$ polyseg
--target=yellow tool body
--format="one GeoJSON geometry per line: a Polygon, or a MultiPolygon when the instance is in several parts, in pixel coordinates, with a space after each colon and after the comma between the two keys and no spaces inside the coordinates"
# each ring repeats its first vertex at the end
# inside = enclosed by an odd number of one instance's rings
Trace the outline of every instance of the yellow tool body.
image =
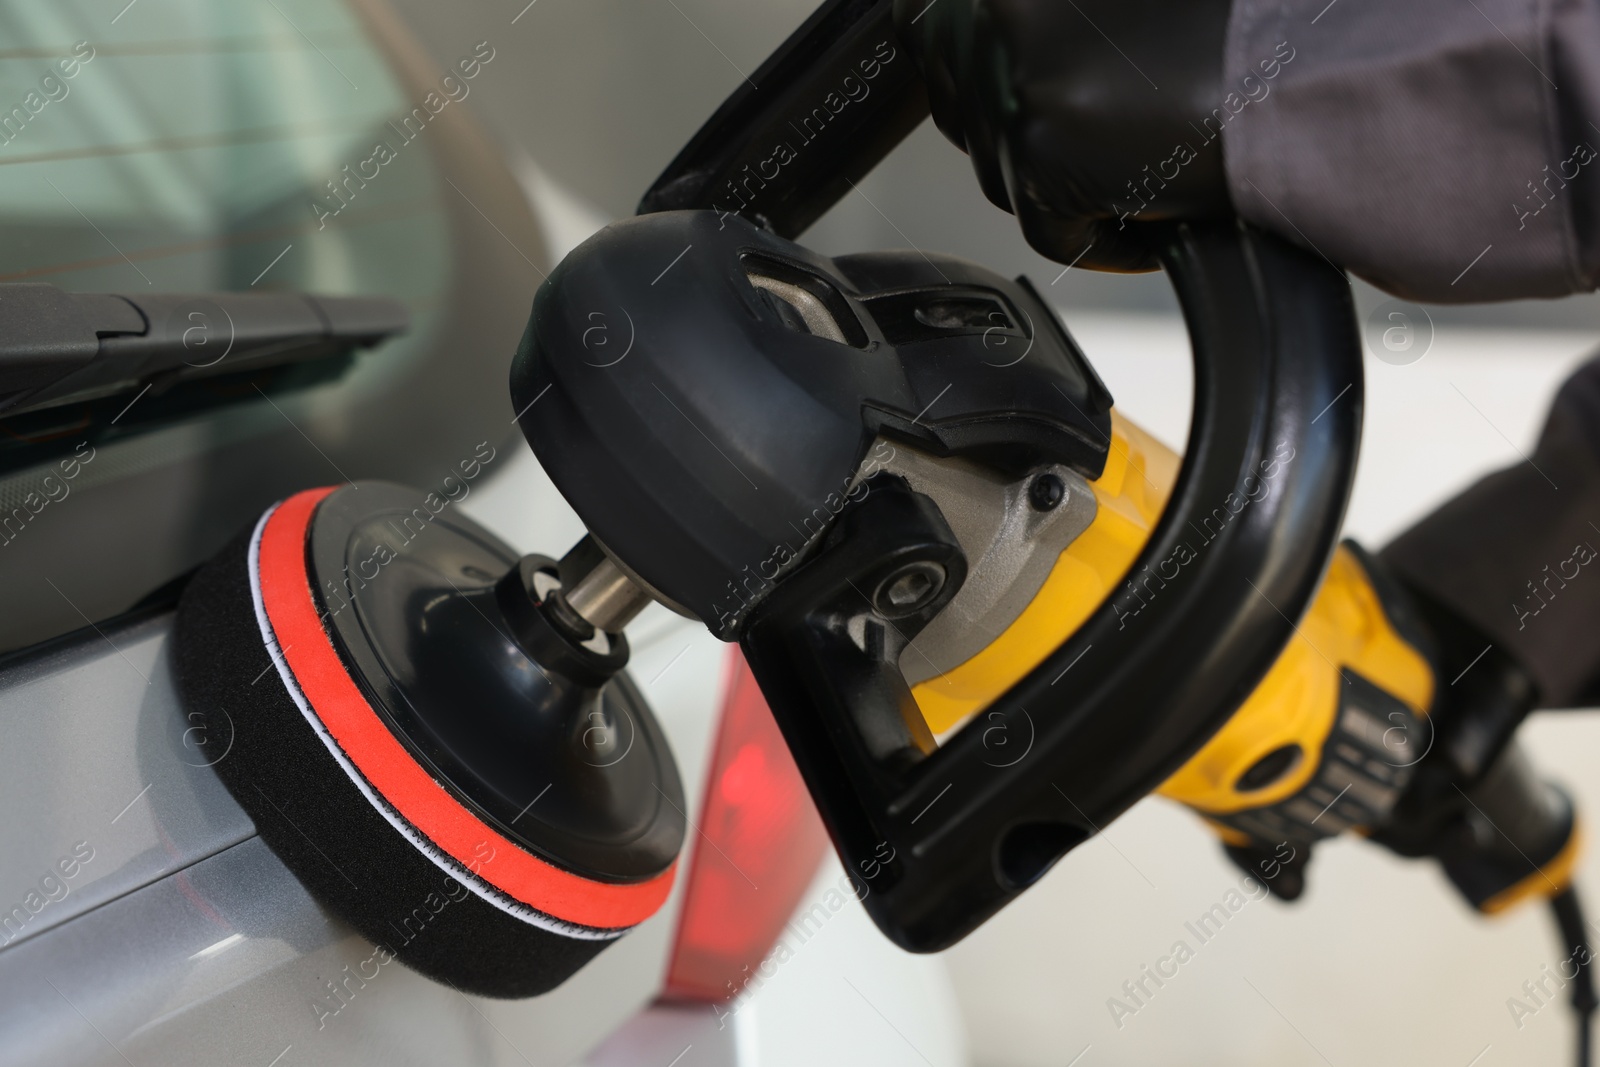
{"type": "MultiPolygon", "coordinates": [[[[1422,647],[1402,634],[1361,550],[1348,542],[1337,547],[1317,594],[1275,663],[1226,724],[1158,790],[1203,815],[1228,845],[1271,844],[1280,840],[1312,840],[1367,826],[1387,812],[1432,740],[1428,717],[1435,699],[1436,675],[1422,647]]],[[[1264,466],[1256,486],[1220,504],[1212,528],[1199,530],[1184,552],[1138,574],[1129,572],[1165,508],[1180,466],[1180,456],[1115,411],[1109,453],[1103,474],[1091,484],[1098,508],[1091,525],[1062,552],[1039,592],[1000,636],[960,666],[914,687],[913,694],[932,732],[943,734],[974,716],[1057,648],[1106,598],[1115,598],[1124,625],[1132,625],[1180,568],[1196,560],[1231,517],[1271,492],[1276,465],[1264,466]]],[[[1293,463],[1292,453],[1276,462],[1293,463]]]]}

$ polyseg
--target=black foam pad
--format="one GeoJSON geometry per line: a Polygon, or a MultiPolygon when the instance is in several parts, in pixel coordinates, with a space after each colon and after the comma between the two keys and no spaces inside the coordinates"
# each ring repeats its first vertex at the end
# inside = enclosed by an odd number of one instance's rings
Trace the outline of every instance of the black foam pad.
{"type": "Polygon", "coordinates": [[[530,921],[491,901],[499,891],[452,860],[430,857],[420,835],[411,838],[365,794],[311,726],[287,688],[266,645],[255,610],[248,563],[252,531],[246,531],[196,574],[182,596],[174,636],[174,664],[184,707],[226,712],[233,732],[207,731],[208,756],[233,796],[253,820],[262,839],[318,900],[367,938],[416,971],[466,992],[505,998],[534,996],[560,985],[622,932],[591,930],[552,919],[530,921]]]}

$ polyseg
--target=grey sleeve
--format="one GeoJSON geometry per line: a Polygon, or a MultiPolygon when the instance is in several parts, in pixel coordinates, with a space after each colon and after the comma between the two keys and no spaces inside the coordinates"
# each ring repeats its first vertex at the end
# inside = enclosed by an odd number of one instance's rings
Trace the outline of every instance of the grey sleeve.
{"type": "Polygon", "coordinates": [[[1581,0],[1234,0],[1225,61],[1227,97],[1218,112],[1231,197],[1242,217],[1307,247],[1396,295],[1435,303],[1557,296],[1595,288],[1600,278],[1600,1],[1581,0]]]}
{"type": "Polygon", "coordinates": [[[1600,360],[1597,356],[1574,373],[1559,391],[1530,460],[1486,477],[1420,521],[1381,553],[1391,570],[1476,626],[1488,640],[1510,653],[1536,681],[1544,707],[1592,706],[1600,697],[1600,360]]]}

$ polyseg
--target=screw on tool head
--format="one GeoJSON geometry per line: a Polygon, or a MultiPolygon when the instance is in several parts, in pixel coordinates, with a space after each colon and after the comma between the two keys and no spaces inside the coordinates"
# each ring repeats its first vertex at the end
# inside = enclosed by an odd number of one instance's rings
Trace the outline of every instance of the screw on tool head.
{"type": "Polygon", "coordinates": [[[1030,503],[1036,511],[1050,511],[1059,505],[1065,497],[1066,491],[1065,484],[1059,476],[1053,473],[1046,472],[1036,477],[1029,486],[1028,494],[1030,503]]]}
{"type": "Polygon", "coordinates": [[[899,618],[915,613],[938,597],[946,581],[946,571],[940,564],[931,561],[919,560],[910,563],[892,573],[880,583],[873,597],[874,606],[880,614],[888,618],[899,618]]]}

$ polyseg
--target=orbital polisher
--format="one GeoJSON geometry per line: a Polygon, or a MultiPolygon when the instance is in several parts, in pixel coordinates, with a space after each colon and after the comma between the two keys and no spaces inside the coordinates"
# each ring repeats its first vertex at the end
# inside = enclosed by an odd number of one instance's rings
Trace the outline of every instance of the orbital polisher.
{"type": "MultiPolygon", "coordinates": [[[[1354,829],[1404,855],[1435,858],[1472,907],[1494,913],[1528,897],[1551,897],[1569,945],[1585,945],[1571,879],[1577,836],[1571,802],[1532,772],[1512,738],[1536,697],[1514,661],[1492,648],[1459,685],[1444,686],[1488,641],[1387,574],[1381,560],[1338,538],[1360,439],[1362,365],[1349,284],[1322,259],[1236,221],[1141,225],[1178,295],[1193,347],[1195,409],[1181,458],[1122,416],[1086,358],[1034,287],[959,259],[916,251],[820,256],[793,241],[929,114],[925,84],[899,33],[918,12],[886,1],[830,0],[706,124],[644,197],[639,216],[607,227],[568,255],[539,289],[510,377],[524,437],[590,533],[562,557],[523,556],[428,494],[378,482],[308,490],[277,504],[191,581],[179,611],[177,661],[186,702],[230,711],[235,750],[216,767],[275,853],[332,909],[422,973],[489,996],[525,996],[551,989],[664,902],[686,830],[682,787],[661,730],[627,673],[626,623],[658,601],[741,647],[848,870],[870,884],[862,903],[884,934],[909,951],[939,951],[964,937],[1143,796],[1157,791],[1191,806],[1214,828],[1231,858],[1285,900],[1300,895],[1315,842],[1354,829]],[[450,894],[435,930],[406,939],[397,919],[428,893],[450,894]],[[871,93],[835,110],[825,101],[845,78],[871,78],[871,93]]],[[[1586,963],[1574,984],[1574,1003],[1592,1011],[1586,963]]]]}

